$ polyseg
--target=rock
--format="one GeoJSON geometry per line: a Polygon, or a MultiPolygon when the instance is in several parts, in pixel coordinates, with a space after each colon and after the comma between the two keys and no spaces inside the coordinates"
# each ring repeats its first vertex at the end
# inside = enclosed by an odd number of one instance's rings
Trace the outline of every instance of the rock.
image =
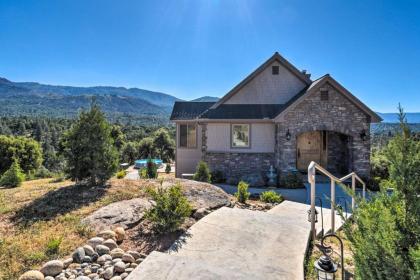
{"type": "Polygon", "coordinates": [[[110,230],[105,230],[101,231],[98,235],[100,237],[104,238],[105,240],[108,239],[114,239],[114,240],[116,239],[116,235],[114,231],[110,230]]]}
{"type": "Polygon", "coordinates": [[[135,269],[131,268],[127,268],[126,267],[125,272],[130,273],[135,269]]]}
{"type": "Polygon", "coordinates": [[[83,259],[85,256],[85,251],[83,247],[78,247],[73,253],[72,255],[73,261],[77,263],[81,263],[83,259]]]}
{"type": "Polygon", "coordinates": [[[113,267],[110,267],[106,268],[102,275],[103,278],[107,280],[111,279],[113,277],[114,273],[114,269],[113,267]]]}
{"type": "Polygon", "coordinates": [[[115,276],[110,279],[111,280],[121,280],[123,279],[119,276],[115,276]]]}
{"type": "MultiPolygon", "coordinates": [[[[230,196],[220,188],[214,185],[207,183],[190,180],[182,179],[181,180],[177,179],[181,183],[183,192],[191,204],[194,212],[195,211],[201,208],[210,210],[219,208],[223,206],[230,206],[230,196]]],[[[169,187],[175,183],[168,180],[163,183],[163,187],[169,187]]]]}
{"type": "Polygon", "coordinates": [[[44,276],[40,271],[34,270],[33,270],[25,272],[23,275],[20,276],[19,280],[44,280],[44,276]]]}
{"type": "Polygon", "coordinates": [[[46,278],[45,276],[45,280],[55,280],[55,278],[51,276],[47,276],[46,278]]]}
{"type": "Polygon", "coordinates": [[[136,251],[130,250],[126,252],[131,255],[131,257],[132,255],[134,259],[137,259],[141,257],[140,253],[136,252],[138,251],[136,251]]]}
{"type": "Polygon", "coordinates": [[[90,278],[87,276],[80,276],[75,279],[77,280],[90,280],[94,278],[90,278]]]}
{"type": "Polygon", "coordinates": [[[145,259],[141,257],[135,260],[137,261],[134,261],[138,264],[139,264],[145,259]]]}
{"type": "Polygon", "coordinates": [[[117,258],[121,258],[125,253],[124,250],[123,250],[119,248],[117,248],[113,249],[110,253],[110,255],[111,255],[113,259],[117,258]]]}
{"type": "MultiPolygon", "coordinates": [[[[124,229],[130,228],[139,223],[142,218],[143,218],[145,211],[151,207],[151,203],[147,199],[143,198],[136,198],[129,200],[121,201],[113,203],[101,208],[94,212],[90,215],[82,220],[83,223],[87,223],[98,231],[101,230],[118,226],[122,227],[124,229]]],[[[107,239],[111,237],[103,237],[107,239]]]]}
{"type": "Polygon", "coordinates": [[[128,275],[129,274],[125,272],[120,275],[121,279],[125,279],[128,275]]]}
{"type": "Polygon", "coordinates": [[[85,256],[82,261],[84,262],[82,263],[91,263],[92,261],[91,257],[89,256],[85,256]]]}
{"type": "Polygon", "coordinates": [[[201,209],[197,209],[193,215],[193,217],[197,220],[198,220],[202,218],[211,212],[205,208],[199,208],[201,209]]]}
{"type": "Polygon", "coordinates": [[[120,261],[116,263],[115,262],[114,268],[115,272],[120,273],[126,272],[125,271],[125,263],[121,261],[120,261]]]}
{"type": "Polygon", "coordinates": [[[131,263],[129,267],[134,268],[135,268],[139,265],[136,263],[131,263]]]}
{"type": "Polygon", "coordinates": [[[107,239],[102,245],[106,246],[111,250],[112,250],[118,247],[118,246],[114,240],[112,239],[107,239]]]}
{"type": "Polygon", "coordinates": [[[101,237],[94,237],[87,241],[88,245],[89,245],[94,249],[95,249],[97,245],[101,245],[104,241],[105,240],[101,237]]]}
{"type": "Polygon", "coordinates": [[[40,271],[46,276],[55,276],[61,273],[64,267],[64,265],[62,261],[57,260],[53,260],[48,262],[43,265],[40,271]]]}
{"type": "Polygon", "coordinates": [[[135,261],[134,257],[130,254],[127,253],[122,256],[122,261],[126,263],[130,263],[135,262],[135,261]]]}
{"type": "Polygon", "coordinates": [[[99,279],[99,275],[96,273],[92,273],[88,275],[89,279],[99,279]]]}
{"type": "Polygon", "coordinates": [[[99,264],[102,265],[106,264],[104,263],[113,259],[112,258],[110,255],[106,254],[101,256],[95,261],[99,264]]]}
{"type": "Polygon", "coordinates": [[[58,275],[60,276],[56,276],[55,279],[56,280],[68,280],[67,277],[66,277],[63,275],[58,275]]]}
{"type": "Polygon", "coordinates": [[[73,262],[73,258],[67,258],[67,259],[63,261],[63,265],[65,269],[66,268],[70,266],[70,264],[74,263],[73,262]]]}
{"type": "Polygon", "coordinates": [[[92,246],[88,245],[84,245],[83,248],[85,252],[86,255],[88,256],[92,256],[95,252],[95,251],[92,246]]]}
{"type": "Polygon", "coordinates": [[[95,249],[96,251],[100,256],[105,254],[109,254],[110,250],[109,247],[102,245],[97,245],[95,249]]]}
{"type": "Polygon", "coordinates": [[[93,262],[94,262],[98,259],[99,255],[95,252],[91,257],[92,261],[93,262]]]}
{"type": "Polygon", "coordinates": [[[118,227],[114,229],[114,231],[116,234],[116,241],[118,242],[122,242],[125,238],[126,234],[124,228],[122,227],[118,227]]]}

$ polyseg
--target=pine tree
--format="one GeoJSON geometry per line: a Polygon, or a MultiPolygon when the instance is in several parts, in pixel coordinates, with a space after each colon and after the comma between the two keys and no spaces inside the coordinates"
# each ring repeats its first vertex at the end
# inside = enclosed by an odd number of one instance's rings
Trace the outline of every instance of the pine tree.
{"type": "Polygon", "coordinates": [[[82,111],[74,124],[65,134],[63,138],[64,154],[67,161],[67,172],[70,177],[77,182],[86,181],[92,185],[102,184],[116,172],[118,165],[118,154],[111,136],[111,127],[107,121],[99,106],[92,102],[91,107],[89,111],[82,111]]]}
{"type": "Polygon", "coordinates": [[[15,158],[12,164],[8,170],[1,176],[0,181],[0,186],[11,187],[16,187],[20,186],[25,179],[25,176],[17,160],[15,158]]]}

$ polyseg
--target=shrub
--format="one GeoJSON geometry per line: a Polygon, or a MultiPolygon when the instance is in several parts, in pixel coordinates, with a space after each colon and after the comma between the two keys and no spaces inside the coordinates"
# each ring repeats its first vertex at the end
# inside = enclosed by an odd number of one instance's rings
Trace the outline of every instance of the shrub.
{"type": "Polygon", "coordinates": [[[273,191],[265,191],[260,194],[260,200],[267,203],[279,203],[283,201],[283,197],[275,192],[273,191]]]}
{"type": "Polygon", "coordinates": [[[157,165],[150,159],[148,159],[146,167],[147,176],[150,180],[151,179],[157,178],[158,173],[157,172],[157,165]]]}
{"type": "Polygon", "coordinates": [[[173,232],[179,229],[185,218],[190,216],[192,210],[188,201],[181,191],[181,186],[178,184],[165,189],[161,188],[162,187],[156,189],[150,188],[147,191],[155,202],[155,205],[151,209],[146,212],[145,216],[153,225],[154,230],[159,233],[173,232]]]}
{"type": "Polygon", "coordinates": [[[59,253],[59,249],[62,242],[63,237],[58,237],[60,238],[51,238],[48,242],[46,246],[46,250],[45,251],[48,256],[56,255],[59,253]]]}
{"type": "Polygon", "coordinates": [[[165,173],[168,174],[171,172],[171,167],[170,163],[167,163],[165,169],[165,173]]]}
{"type": "Polygon", "coordinates": [[[211,176],[210,171],[207,164],[204,161],[200,161],[197,166],[196,171],[196,172],[193,177],[194,180],[204,182],[210,183],[211,181],[211,176]]]}
{"type": "Polygon", "coordinates": [[[123,179],[127,174],[127,171],[125,170],[121,170],[116,173],[116,177],[119,179],[123,179]]]}
{"type": "Polygon", "coordinates": [[[21,169],[19,164],[16,158],[8,170],[1,176],[0,181],[0,186],[11,187],[16,187],[20,186],[25,179],[25,176],[21,169]]]}
{"type": "Polygon", "coordinates": [[[223,172],[220,170],[215,170],[211,172],[211,181],[214,183],[222,183],[226,182],[226,177],[225,177],[223,172]]]}
{"type": "Polygon", "coordinates": [[[293,189],[298,188],[303,188],[304,186],[302,178],[299,172],[289,172],[280,177],[280,185],[285,188],[289,188],[293,189]]]}
{"type": "Polygon", "coordinates": [[[139,177],[142,179],[146,179],[148,178],[147,173],[147,168],[143,167],[144,168],[140,168],[138,171],[139,177]]]}
{"type": "Polygon", "coordinates": [[[237,199],[240,203],[246,203],[250,195],[249,191],[248,193],[248,187],[249,185],[243,181],[240,181],[238,185],[238,189],[235,195],[237,199]]]}

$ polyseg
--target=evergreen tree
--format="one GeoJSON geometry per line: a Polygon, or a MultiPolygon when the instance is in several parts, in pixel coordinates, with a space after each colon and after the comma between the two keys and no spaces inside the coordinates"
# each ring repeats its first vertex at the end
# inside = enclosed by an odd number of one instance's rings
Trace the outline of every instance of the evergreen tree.
{"type": "Polygon", "coordinates": [[[102,184],[116,172],[118,165],[118,154],[111,136],[111,127],[107,121],[99,106],[92,102],[91,107],[89,111],[82,111],[74,124],[65,134],[63,138],[64,155],[67,161],[67,172],[70,177],[77,182],[87,181],[92,185],[102,184]]]}
{"type": "Polygon", "coordinates": [[[25,179],[25,176],[17,160],[15,158],[12,164],[8,170],[0,177],[0,186],[11,187],[16,187],[20,186],[25,179]]]}
{"type": "Polygon", "coordinates": [[[157,151],[158,156],[163,160],[167,162],[168,161],[173,158],[174,158],[175,147],[175,143],[173,139],[172,140],[168,132],[165,128],[161,128],[155,132],[154,137],[153,143],[157,151]]]}

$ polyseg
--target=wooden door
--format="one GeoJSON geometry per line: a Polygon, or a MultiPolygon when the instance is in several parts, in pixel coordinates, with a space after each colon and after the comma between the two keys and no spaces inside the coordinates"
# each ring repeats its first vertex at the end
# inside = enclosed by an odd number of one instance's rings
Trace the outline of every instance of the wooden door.
{"type": "Polygon", "coordinates": [[[321,164],[322,142],[321,131],[313,131],[311,132],[307,132],[302,134],[298,136],[297,141],[297,169],[303,171],[307,171],[308,166],[312,160],[321,164]]]}

